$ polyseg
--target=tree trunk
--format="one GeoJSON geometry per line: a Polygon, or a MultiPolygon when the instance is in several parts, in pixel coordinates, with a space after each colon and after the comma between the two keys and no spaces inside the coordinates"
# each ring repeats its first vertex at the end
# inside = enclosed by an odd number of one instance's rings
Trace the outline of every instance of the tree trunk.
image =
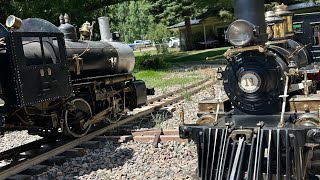
{"type": "Polygon", "coordinates": [[[190,17],[188,16],[185,17],[186,34],[186,50],[189,51],[194,49],[194,47],[192,39],[192,33],[191,24],[190,17]]]}

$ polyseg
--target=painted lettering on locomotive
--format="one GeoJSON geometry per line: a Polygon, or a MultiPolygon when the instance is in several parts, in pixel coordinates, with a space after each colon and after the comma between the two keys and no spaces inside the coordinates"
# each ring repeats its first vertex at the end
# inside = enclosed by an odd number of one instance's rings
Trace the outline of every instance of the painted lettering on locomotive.
{"type": "Polygon", "coordinates": [[[180,129],[180,137],[193,139],[197,143],[198,163],[198,174],[201,179],[293,179],[312,179],[320,172],[315,162],[319,159],[318,155],[320,140],[320,105],[319,84],[319,65],[317,61],[319,56],[319,25],[320,13],[293,15],[284,4],[275,6],[273,11],[269,11],[264,14],[264,0],[234,0],[235,15],[237,20],[231,23],[226,33],[226,38],[235,47],[228,50],[225,54],[228,64],[224,70],[219,69],[217,76],[223,83],[227,98],[218,97],[210,102],[208,100],[198,105],[201,110],[198,124],[181,124],[180,129]]]}
{"type": "Polygon", "coordinates": [[[30,133],[44,135],[62,133],[74,137],[80,137],[86,134],[94,124],[103,121],[113,123],[119,120],[125,112],[141,106],[146,103],[148,93],[152,93],[141,80],[136,80],[132,73],[135,62],[133,52],[129,46],[118,41],[119,33],[110,33],[108,18],[102,17],[98,19],[100,28],[101,41],[92,41],[92,25],[86,21],[80,29],[80,41],[77,37],[76,28],[70,24],[70,17],[66,14],[59,16],[61,26],[57,27],[44,19],[32,18],[22,20],[14,16],[9,16],[6,23],[7,28],[0,24],[0,61],[1,98],[3,102],[0,108],[3,116],[0,124],[1,132],[12,130],[27,129],[30,133]]]}

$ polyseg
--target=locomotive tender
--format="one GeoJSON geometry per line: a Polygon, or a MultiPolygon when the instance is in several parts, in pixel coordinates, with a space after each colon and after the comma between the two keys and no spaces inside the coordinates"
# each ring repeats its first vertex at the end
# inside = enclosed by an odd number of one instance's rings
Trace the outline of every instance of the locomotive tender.
{"type": "Polygon", "coordinates": [[[119,37],[118,33],[110,33],[108,18],[102,17],[98,18],[101,37],[101,41],[92,41],[92,25],[86,21],[80,29],[80,41],[77,37],[76,28],[70,24],[70,17],[66,14],[59,16],[61,26],[57,27],[44,19],[32,18],[22,20],[13,16],[9,16],[6,23],[7,28],[0,24],[0,69],[1,99],[5,102],[1,104],[0,111],[2,115],[0,122],[0,132],[11,130],[27,129],[30,134],[39,134],[45,136],[60,133],[73,137],[82,137],[89,131],[91,126],[102,121],[113,123],[121,119],[125,112],[145,104],[148,92],[152,94],[152,90],[147,89],[144,81],[136,80],[132,73],[135,62],[133,52],[129,46],[117,41],[119,37]]]}
{"type": "Polygon", "coordinates": [[[217,73],[217,78],[222,81],[227,98],[223,98],[221,94],[211,101],[207,100],[203,103],[199,103],[200,117],[196,124],[186,124],[182,122],[179,130],[181,138],[189,138],[197,142],[198,164],[198,174],[201,179],[226,179],[230,180],[237,179],[259,180],[264,179],[313,179],[320,171],[318,164],[319,156],[320,132],[320,102],[319,83],[320,68],[317,60],[319,59],[320,35],[319,27],[320,13],[307,14],[294,16],[284,4],[275,6],[273,11],[269,11],[265,13],[263,0],[235,0],[234,8],[237,21],[231,23],[226,33],[226,39],[235,47],[228,50],[225,54],[228,64],[223,72],[220,68],[217,73]]]}

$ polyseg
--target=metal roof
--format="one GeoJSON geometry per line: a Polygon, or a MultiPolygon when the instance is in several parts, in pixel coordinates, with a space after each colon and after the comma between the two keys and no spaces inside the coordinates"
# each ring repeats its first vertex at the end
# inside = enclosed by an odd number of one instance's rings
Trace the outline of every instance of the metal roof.
{"type": "Polygon", "coordinates": [[[288,6],[288,10],[294,10],[303,9],[315,7],[320,7],[320,3],[309,2],[305,2],[303,3],[293,4],[288,6]]]}
{"type": "MultiPolygon", "coordinates": [[[[178,23],[174,25],[168,27],[168,29],[172,29],[181,27],[185,27],[185,22],[181,22],[179,23],[178,23]]],[[[191,25],[196,25],[201,24],[201,20],[203,19],[192,19],[194,20],[190,20],[191,25]]]]}

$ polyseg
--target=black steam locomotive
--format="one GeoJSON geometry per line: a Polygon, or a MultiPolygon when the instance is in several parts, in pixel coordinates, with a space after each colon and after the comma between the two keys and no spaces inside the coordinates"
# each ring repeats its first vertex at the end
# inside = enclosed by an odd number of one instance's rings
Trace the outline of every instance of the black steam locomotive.
{"type": "Polygon", "coordinates": [[[198,163],[198,174],[201,179],[226,179],[230,180],[239,179],[257,180],[266,179],[313,179],[320,171],[318,164],[320,139],[320,101],[319,86],[320,64],[316,61],[319,59],[320,35],[319,24],[320,14],[316,13],[294,16],[284,4],[275,6],[274,11],[269,11],[264,14],[264,0],[235,0],[235,14],[237,20],[231,23],[226,33],[226,38],[234,47],[224,54],[229,63],[223,72],[220,68],[216,77],[223,82],[224,89],[228,98],[224,98],[220,95],[212,100],[206,100],[203,104],[199,103],[199,108],[202,112],[197,124],[181,124],[180,129],[180,137],[185,138],[191,138],[197,143],[198,163]]]}
{"type": "Polygon", "coordinates": [[[135,62],[133,52],[129,46],[117,41],[119,37],[118,33],[110,33],[108,18],[102,17],[98,19],[100,28],[101,41],[92,41],[92,25],[86,21],[80,29],[80,40],[78,40],[75,27],[71,25],[69,15],[60,16],[60,26],[58,27],[43,19],[33,18],[22,20],[13,16],[9,16],[6,23],[7,28],[0,24],[0,76],[1,88],[0,97],[3,101],[0,107],[1,116],[0,124],[1,132],[13,130],[27,129],[29,133],[44,135],[62,133],[74,137],[81,137],[89,131],[91,126],[101,121],[106,121],[113,123],[119,120],[125,112],[145,104],[147,97],[147,89],[144,81],[136,80],[132,73],[135,62]]]}

